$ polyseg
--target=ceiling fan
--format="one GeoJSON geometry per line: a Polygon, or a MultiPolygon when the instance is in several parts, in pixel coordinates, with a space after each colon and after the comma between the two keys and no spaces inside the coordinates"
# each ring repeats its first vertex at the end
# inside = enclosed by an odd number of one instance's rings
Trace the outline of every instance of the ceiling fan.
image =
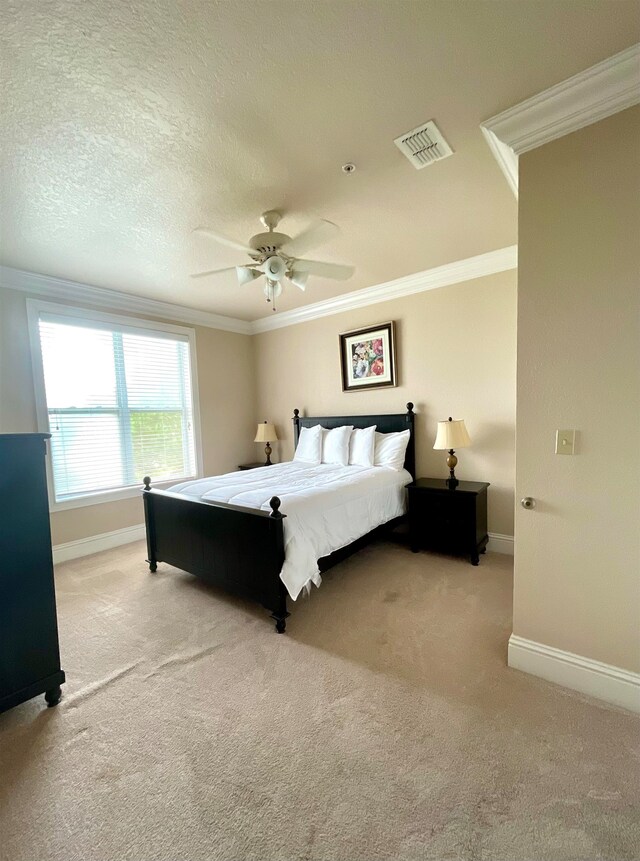
{"type": "Polygon", "coordinates": [[[282,291],[282,283],[285,278],[301,290],[305,290],[309,276],[314,275],[337,280],[347,280],[354,272],[354,266],[304,259],[299,256],[327,242],[339,233],[339,228],[331,222],[322,219],[293,238],[275,230],[282,218],[279,212],[271,210],[262,214],[260,220],[267,232],[255,234],[245,245],[207,228],[197,228],[194,232],[209,236],[221,244],[246,253],[252,260],[248,264],[192,274],[191,278],[200,278],[235,270],[240,285],[245,285],[264,275],[266,280],[264,291],[267,300],[276,312],[275,302],[282,291]]]}

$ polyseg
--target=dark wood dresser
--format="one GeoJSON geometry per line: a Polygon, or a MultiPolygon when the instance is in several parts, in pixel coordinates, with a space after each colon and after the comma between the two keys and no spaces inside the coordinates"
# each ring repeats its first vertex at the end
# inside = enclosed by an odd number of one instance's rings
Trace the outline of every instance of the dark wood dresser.
{"type": "Polygon", "coordinates": [[[47,434],[0,434],[0,712],[43,693],[49,706],[58,704],[65,677],[60,665],[45,461],[47,434]]]}

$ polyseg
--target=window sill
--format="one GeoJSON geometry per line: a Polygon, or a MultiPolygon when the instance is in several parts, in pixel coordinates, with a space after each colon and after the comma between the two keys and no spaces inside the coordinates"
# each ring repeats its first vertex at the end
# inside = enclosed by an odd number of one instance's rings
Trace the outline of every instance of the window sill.
{"type": "MultiPolygon", "coordinates": [[[[141,497],[144,485],[142,484],[113,490],[89,494],[65,500],[56,501],[50,498],[49,507],[50,512],[55,512],[102,504],[130,498],[141,497]]],[[[162,481],[153,482],[152,487],[159,489],[164,489],[178,483],[185,481],[195,480],[199,476],[178,477],[162,481]]]]}

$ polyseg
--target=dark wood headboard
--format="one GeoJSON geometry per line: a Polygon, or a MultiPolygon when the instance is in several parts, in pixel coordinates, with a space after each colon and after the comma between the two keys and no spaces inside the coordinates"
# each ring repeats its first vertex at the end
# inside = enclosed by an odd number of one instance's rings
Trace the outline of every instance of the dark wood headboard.
{"type": "Polygon", "coordinates": [[[405,455],[404,467],[415,479],[415,431],[413,403],[408,402],[406,413],[394,414],[343,416],[307,417],[299,416],[299,409],[294,409],[293,421],[294,429],[294,449],[297,445],[301,428],[319,425],[329,429],[350,424],[355,428],[363,428],[375,425],[379,433],[388,433],[401,431],[409,429],[410,436],[405,455]]]}

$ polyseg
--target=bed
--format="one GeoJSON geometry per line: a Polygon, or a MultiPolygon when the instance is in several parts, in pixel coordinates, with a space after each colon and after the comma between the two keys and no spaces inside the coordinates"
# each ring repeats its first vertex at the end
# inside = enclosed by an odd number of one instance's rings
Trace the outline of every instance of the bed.
{"type": "Polygon", "coordinates": [[[406,413],[356,416],[302,417],[296,408],[293,418],[294,442],[297,447],[301,429],[318,425],[330,429],[349,424],[358,429],[376,425],[379,434],[410,430],[403,471],[397,472],[378,468],[354,467],[303,467],[293,462],[182,483],[167,490],[151,488],[151,479],[145,476],[143,494],[147,540],[147,559],[151,572],[156,572],[158,563],[166,562],[230,593],[262,604],[270,613],[278,633],[284,633],[288,616],[287,597],[295,599],[313,583],[319,585],[321,573],[360,548],[382,529],[391,527],[404,517],[404,486],[415,477],[414,404],[408,403],[406,413]],[[311,547],[320,552],[311,559],[311,547]]]}

